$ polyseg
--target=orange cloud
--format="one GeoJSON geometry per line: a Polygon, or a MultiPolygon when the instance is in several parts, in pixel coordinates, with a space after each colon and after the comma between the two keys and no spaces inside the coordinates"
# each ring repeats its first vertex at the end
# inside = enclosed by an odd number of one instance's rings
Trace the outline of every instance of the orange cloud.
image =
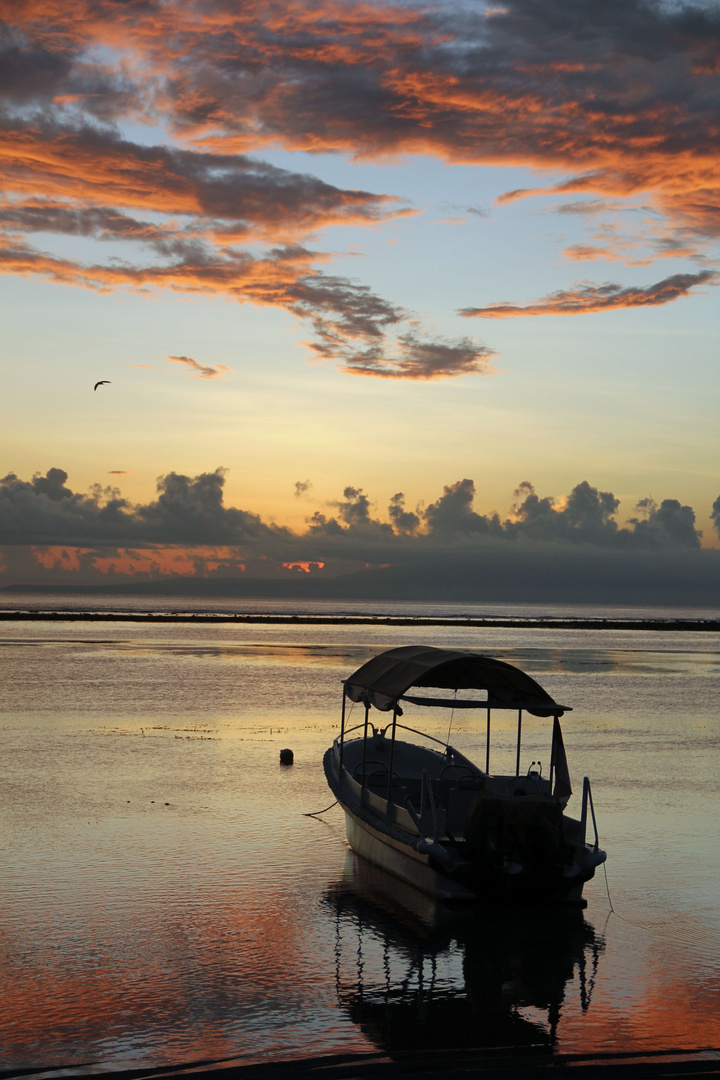
{"type": "MultiPolygon", "coordinates": [[[[310,176],[295,174],[252,159],[236,156],[203,154],[175,148],[141,146],[96,129],[71,130],[58,127],[42,130],[5,127],[0,140],[0,179],[5,192],[34,196],[42,190],[44,203],[34,203],[37,227],[54,223],[51,212],[89,216],[93,207],[132,207],[167,215],[202,216],[202,232],[249,236],[285,239],[337,224],[367,223],[401,212],[397,198],[358,191],[343,191],[310,176]],[[64,204],[50,203],[51,199],[62,199],[64,204]]],[[[143,225],[150,238],[163,231],[176,236],[179,226],[143,225]]],[[[90,223],[66,220],[67,231],[90,231],[90,223]]],[[[12,223],[13,204],[5,202],[5,216],[12,223]]],[[[17,207],[16,218],[20,227],[29,223],[17,207]]],[[[126,233],[129,223],[116,214],[116,232],[120,223],[126,233]]]]}
{"type": "Polygon", "coordinates": [[[186,356],[169,356],[165,359],[182,364],[189,368],[193,372],[198,372],[192,376],[197,379],[217,379],[221,378],[232,370],[226,366],[221,364],[214,367],[200,364],[195,360],[186,356]]]}
{"type": "MultiPolygon", "coordinates": [[[[131,577],[137,580],[178,576],[205,576],[221,570],[225,573],[243,574],[248,567],[238,556],[236,549],[231,547],[204,547],[187,548],[175,546],[161,546],[149,548],[115,548],[108,552],[102,548],[94,548],[51,545],[46,547],[31,546],[33,559],[46,570],[66,572],[86,581],[90,579],[100,584],[103,577],[110,579],[131,577]]],[[[325,564],[319,563],[286,564],[306,567],[325,564]]]]}
{"type": "MultiPolygon", "coordinates": [[[[339,150],[362,155],[428,152],[453,160],[592,170],[574,182],[602,190],[692,191],[704,175],[716,192],[715,148],[701,121],[712,105],[702,83],[715,72],[712,14],[698,10],[695,26],[671,10],[643,10],[643,50],[638,51],[636,5],[632,0],[610,20],[599,10],[590,13],[579,29],[570,4],[562,36],[548,11],[521,0],[473,15],[449,5],[439,9],[327,2],[247,3],[238,9],[211,2],[200,9],[178,0],[158,6],[122,7],[99,0],[81,0],[70,9],[55,0],[18,4],[3,0],[0,8],[8,21],[46,49],[73,47],[80,55],[94,43],[122,50],[128,59],[127,87],[120,93],[117,70],[108,66],[101,92],[118,112],[146,109],[173,125],[176,135],[209,139],[209,145],[261,146],[271,141],[312,150],[339,150]]],[[[53,101],[81,105],[89,76],[78,59],[56,74],[53,101]]]]}
{"type": "Polygon", "coordinates": [[[303,561],[299,562],[283,562],[282,566],[288,570],[297,569],[305,573],[309,573],[314,569],[323,569],[325,565],[325,562],[307,561],[303,561]]]}
{"type": "Polygon", "coordinates": [[[696,274],[676,274],[645,288],[637,287],[625,287],[615,284],[595,285],[591,283],[582,283],[570,290],[562,290],[548,296],[533,304],[521,305],[502,303],[479,308],[463,308],[458,313],[466,317],[507,318],[523,316],[588,314],[615,309],[662,305],[688,294],[695,287],[701,284],[716,282],[720,274],[710,271],[702,271],[696,274]]]}
{"type": "MultiPolygon", "coordinates": [[[[340,360],[346,372],[390,378],[429,379],[468,374],[489,374],[493,370],[488,360],[494,351],[465,337],[454,340],[426,338],[417,320],[363,286],[345,279],[323,275],[312,268],[313,253],[298,247],[272,249],[263,259],[228,247],[214,252],[191,245],[177,247],[181,258],[166,265],[134,266],[119,264],[84,266],[72,260],[58,258],[0,237],[0,273],[41,276],[63,284],[78,286],[105,293],[124,286],[140,292],[166,288],[177,292],[224,295],[242,303],[278,307],[311,321],[316,339],[306,343],[316,356],[327,361],[340,360]],[[388,341],[388,331],[410,321],[411,328],[388,341]]],[[[190,358],[170,358],[193,367],[190,358]]]]}
{"type": "MultiPolygon", "coordinates": [[[[303,238],[339,223],[367,225],[411,212],[394,196],[336,188],[310,175],[292,173],[243,155],[271,144],[313,152],[341,151],[354,157],[394,158],[421,153],[455,162],[522,167],[568,175],[557,183],[506,192],[501,203],[533,195],[554,198],[572,192],[624,199],[639,195],[665,223],[663,230],[644,224],[649,255],[604,242],[569,247],[569,258],[612,257],[639,265],[661,255],[696,256],[720,236],[720,181],[717,170],[715,80],[717,26],[712,10],[695,6],[691,20],[681,9],[629,0],[610,14],[598,4],[579,22],[572,0],[559,0],[553,9],[524,0],[478,11],[453,3],[432,8],[320,0],[251,0],[239,6],[212,0],[197,6],[184,0],[119,5],[110,1],[0,0],[0,13],[12,33],[5,50],[4,110],[0,137],[0,181],[8,195],[0,207],[0,226],[6,234],[0,269],[106,291],[121,286],[212,293],[289,310],[313,323],[315,356],[338,361],[346,372],[392,378],[428,379],[489,372],[489,348],[475,343],[428,341],[405,311],[351,281],[320,275],[316,268],[329,257],[301,248],[303,238]],[[30,248],[26,238],[35,231],[125,241],[151,249],[155,262],[84,266],[30,248]],[[155,147],[119,137],[125,123],[153,125],[165,134],[155,147]],[[282,253],[241,250],[237,243],[281,244],[282,253]]],[[[570,292],[531,306],[505,305],[464,311],[489,317],[665,303],[674,286],[661,289],[570,292]]]]}

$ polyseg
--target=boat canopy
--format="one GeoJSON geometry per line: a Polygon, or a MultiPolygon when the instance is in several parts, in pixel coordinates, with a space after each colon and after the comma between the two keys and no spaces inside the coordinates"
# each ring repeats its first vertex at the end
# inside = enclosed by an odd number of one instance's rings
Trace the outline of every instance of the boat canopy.
{"type": "Polygon", "coordinates": [[[422,705],[510,709],[525,710],[538,717],[560,716],[570,708],[557,704],[536,681],[519,669],[505,662],[465,650],[446,649],[428,646],[404,646],[382,652],[367,662],[345,681],[345,693],[353,701],[371,705],[381,711],[396,709],[401,699],[422,705]],[[487,692],[487,700],[471,702],[449,699],[405,696],[410,687],[426,687],[454,690],[478,690],[487,692]]]}

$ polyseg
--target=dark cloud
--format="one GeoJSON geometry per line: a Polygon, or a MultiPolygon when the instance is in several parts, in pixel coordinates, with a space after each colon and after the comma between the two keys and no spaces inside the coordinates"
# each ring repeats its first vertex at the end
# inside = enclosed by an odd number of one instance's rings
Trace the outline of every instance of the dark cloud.
{"type": "Polygon", "coordinates": [[[555,499],[551,497],[539,497],[535,491],[534,486],[528,481],[522,481],[514,493],[515,501],[512,508],[512,512],[519,527],[523,527],[530,535],[537,539],[544,539],[555,538],[555,499]]]}
{"type": "Polygon", "coordinates": [[[17,234],[41,232],[94,238],[99,241],[133,241],[153,249],[160,254],[169,256],[196,255],[204,249],[197,241],[198,230],[191,225],[179,229],[177,223],[164,225],[137,219],[116,209],[103,206],[80,206],[54,200],[29,199],[22,201],[6,200],[0,204],[0,229],[9,234],[17,234]]]}
{"type": "Polygon", "coordinates": [[[478,308],[472,307],[461,309],[458,313],[466,317],[507,318],[522,316],[587,314],[622,308],[652,306],[665,304],[687,294],[696,286],[717,281],[719,274],[708,270],[692,274],[675,274],[645,288],[637,287],[626,287],[611,283],[600,285],[583,282],[571,289],[558,291],[532,304],[524,305],[501,303],[478,308]]]}
{"type": "Polygon", "coordinates": [[[367,525],[371,522],[370,511],[370,503],[368,497],[362,490],[347,486],[343,493],[344,499],[336,504],[342,521],[350,527],[354,527],[367,525]]]}
{"type": "MultiPolygon", "coordinates": [[[[167,5],[166,23],[175,15],[172,36],[174,51],[184,61],[167,65],[173,112],[179,124],[196,134],[266,138],[314,149],[341,149],[364,154],[423,149],[465,160],[504,159],[552,163],[625,162],[642,165],[641,150],[650,163],[710,141],[709,131],[692,130],[700,115],[714,122],[714,103],[703,74],[717,46],[720,18],[715,6],[688,5],[681,8],[638,0],[597,6],[588,0],[512,0],[490,9],[450,3],[440,7],[380,5],[360,10],[354,4],[262,5],[249,4],[231,14],[222,3],[205,5],[213,16],[204,33],[174,5],[167,5]]],[[[144,48],[156,48],[150,34],[145,34],[144,48]]]]}
{"type": "Polygon", "coordinates": [[[513,508],[514,523],[505,523],[505,530],[516,530],[517,537],[539,541],[571,541],[624,550],[678,548],[699,548],[702,534],[695,528],[695,514],[691,507],[682,505],[675,499],[664,500],[659,506],[650,498],[642,500],[635,509],[636,516],[629,518],[625,528],[620,528],[615,519],[621,502],[612,493],[600,491],[585,481],[575,486],[568,497],[557,504],[555,499],[538,497],[532,485],[526,481],[515,492],[516,502],[513,508]]]}
{"type": "Polygon", "coordinates": [[[385,540],[395,535],[389,524],[373,519],[371,515],[371,505],[368,496],[359,488],[348,486],[343,490],[343,499],[330,504],[336,511],[336,516],[329,518],[317,511],[309,521],[310,532],[314,534],[322,534],[333,537],[359,535],[365,543],[369,537],[381,536],[385,540]]]}
{"type": "Polygon", "coordinates": [[[475,512],[472,508],[475,494],[475,485],[471,479],[464,479],[445,487],[443,494],[436,502],[429,505],[423,515],[429,531],[433,534],[457,535],[480,534],[486,535],[490,534],[501,535],[502,531],[499,519],[496,514],[490,519],[475,512]]]}
{"type": "Polygon", "coordinates": [[[494,371],[489,358],[494,354],[493,350],[466,337],[454,339],[431,339],[418,324],[418,320],[403,309],[381,298],[366,286],[342,278],[316,273],[302,277],[286,289],[278,304],[311,321],[315,337],[305,344],[321,359],[340,361],[342,370],[351,374],[397,379],[428,380],[466,375],[488,374],[494,371]],[[404,333],[402,327],[409,322],[412,328],[404,333]]]}
{"type": "Polygon", "coordinates": [[[398,335],[394,350],[389,351],[382,346],[355,352],[350,347],[343,350],[344,370],[354,374],[378,376],[386,378],[422,380],[430,380],[472,374],[491,374],[494,370],[489,359],[495,355],[494,350],[464,337],[451,341],[439,339],[435,340],[425,340],[414,331],[398,335]]]}
{"type": "MultiPolygon", "coordinates": [[[[695,168],[705,166],[697,151],[711,145],[716,103],[712,94],[720,20],[716,5],[665,5],[639,0],[597,6],[588,0],[514,0],[490,9],[450,3],[439,7],[377,5],[360,9],[354,4],[247,3],[235,10],[219,0],[202,5],[205,21],[186,3],[120,5],[79,0],[69,11],[52,4],[29,5],[3,0],[2,12],[29,49],[59,54],[64,64],[44,96],[50,104],[91,42],[107,42],[154,63],[146,68],[146,96],[190,135],[249,142],[280,141],[312,150],[335,149],[367,154],[422,149],[458,159],[591,166],[599,175],[619,165],[653,174],[659,162],[674,176],[682,176],[681,161],[673,169],[671,155],[695,154],[695,168]]],[[[33,83],[18,70],[9,81],[8,92],[33,83]]]]}
{"type": "MultiPolygon", "coordinates": [[[[670,498],[657,507],[650,498],[643,501],[623,528],[616,519],[621,501],[610,492],[603,491],[584,481],[576,485],[565,498],[539,497],[530,481],[523,481],[515,492],[511,515],[504,521],[498,513],[482,514],[474,510],[475,484],[468,477],[444,487],[442,496],[417,513],[406,512],[402,492],[394,496],[388,509],[389,524],[372,517],[370,499],[361,489],[346,487],[343,500],[332,504],[337,513],[330,518],[317,511],[309,521],[308,536],[322,536],[341,542],[331,549],[336,556],[341,551],[369,561],[384,562],[399,558],[412,560],[435,551],[456,551],[497,542],[518,546],[543,544],[582,545],[620,551],[675,549],[698,549],[702,534],[694,528],[694,510],[670,498]],[[370,558],[375,545],[375,559],[370,558]]],[[[313,549],[315,558],[323,557],[318,549],[313,549]]]]}
{"type": "Polygon", "coordinates": [[[405,497],[403,493],[396,493],[392,498],[388,508],[388,515],[395,531],[399,534],[407,534],[411,535],[417,532],[419,528],[421,520],[418,514],[405,510],[405,497]]]}
{"type": "Polygon", "coordinates": [[[580,200],[570,203],[561,203],[553,207],[553,212],[560,214],[588,216],[593,215],[606,214],[610,212],[615,212],[622,209],[622,204],[608,200],[589,199],[587,200],[580,200]]]}
{"type": "MultiPolygon", "coordinates": [[[[301,595],[359,599],[376,602],[379,610],[385,610],[388,600],[470,603],[567,604],[612,604],[626,609],[632,605],[692,608],[708,608],[708,618],[714,617],[720,597],[720,553],[714,550],[692,551],[674,548],[658,550],[622,550],[556,543],[536,545],[513,545],[489,541],[472,549],[456,549],[442,553],[431,552],[416,562],[400,562],[327,581],[322,588],[308,589],[301,595]]],[[[287,591],[278,590],[278,595],[287,596],[287,591]]]]}
{"type": "MultiPolygon", "coordinates": [[[[374,516],[372,500],[361,487],[346,486],[342,498],[329,503],[330,516],[318,510],[309,518],[307,532],[298,534],[264,523],[256,514],[224,505],[225,469],[190,477],[172,472],[158,479],[156,500],[144,505],[131,505],[116,488],[95,485],[86,496],[67,487],[68,473],[55,467],[25,482],[11,472],[0,481],[0,544],[87,545],[167,544],[258,545],[265,554],[299,562],[322,561],[329,555],[383,562],[415,552],[496,541],[513,544],[550,542],[579,543],[624,550],[662,548],[698,548],[701,535],[695,528],[695,511],[671,498],[657,504],[650,498],[642,500],[624,528],[616,523],[620,500],[583,480],[565,498],[539,497],[530,481],[523,481],[515,492],[511,515],[503,521],[498,513],[480,514],[474,509],[475,483],[468,477],[444,487],[442,495],[423,510],[406,511],[402,492],[392,497],[386,521],[374,516]],[[341,546],[323,547],[318,538],[329,538],[341,546]]],[[[306,494],[311,485],[308,481],[296,483],[296,493],[306,494]]],[[[720,498],[712,510],[715,522],[720,514],[720,498]]]]}
{"type": "Polygon", "coordinates": [[[74,112],[80,117],[90,117],[106,123],[121,115],[139,115],[146,111],[142,98],[145,87],[134,82],[121,67],[84,60],[80,54],[81,43],[66,36],[40,43],[29,42],[11,28],[21,12],[22,4],[17,4],[0,31],[0,109],[7,115],[31,111],[34,119],[57,108],[74,112]]]}
{"type": "Polygon", "coordinates": [[[143,538],[175,537],[174,543],[193,543],[235,544],[265,539],[284,531],[263,524],[258,516],[249,512],[223,506],[223,492],[226,470],[220,469],[191,478],[173,472],[157,480],[158,497],[154,502],[138,508],[137,514],[143,538]]]}
{"type": "Polygon", "coordinates": [[[676,546],[680,547],[699,548],[701,535],[695,528],[695,514],[691,507],[681,505],[679,501],[674,499],[663,500],[659,506],[650,497],[639,502],[636,508],[638,516],[628,520],[634,527],[634,535],[644,546],[655,547],[676,546]]]}
{"type": "Polygon", "coordinates": [[[718,534],[720,537],[720,497],[719,495],[713,504],[711,514],[711,519],[718,534]]]}
{"type": "Polygon", "coordinates": [[[67,90],[73,64],[72,56],[57,48],[52,49],[39,46],[23,48],[18,40],[14,41],[6,23],[6,40],[0,44],[0,100],[11,100],[17,106],[43,101],[50,104],[58,92],[67,90]]]}
{"type": "Polygon", "coordinates": [[[223,506],[224,469],[192,478],[172,472],[158,480],[156,501],[135,507],[122,497],[116,488],[103,488],[98,484],[86,495],[75,493],[65,485],[68,477],[63,469],[51,468],[44,477],[37,473],[29,483],[10,473],[0,481],[0,544],[67,545],[72,546],[160,544],[237,544],[281,537],[285,530],[265,525],[256,514],[223,506]]]}
{"type": "Polygon", "coordinates": [[[69,475],[62,469],[50,468],[44,477],[37,473],[30,482],[20,480],[14,473],[7,474],[0,482],[0,536],[5,544],[50,543],[77,545],[91,541],[113,543],[131,540],[132,514],[129,505],[116,489],[107,489],[103,496],[96,488],[90,495],[75,494],[65,485],[69,475]]]}
{"type": "Polygon", "coordinates": [[[576,533],[591,532],[600,532],[609,528],[616,527],[613,518],[619,508],[619,501],[610,492],[602,492],[590,485],[586,480],[573,489],[560,515],[567,524],[568,529],[576,533]]]}
{"type": "MultiPolygon", "coordinates": [[[[38,474],[33,478],[32,489],[36,494],[45,496],[52,501],[57,502],[67,498],[72,498],[72,492],[64,486],[69,476],[65,471],[57,468],[50,468],[44,477],[38,474]]],[[[14,474],[10,474],[5,479],[13,483],[18,483],[17,478],[14,474]]]]}
{"type": "Polygon", "coordinates": [[[300,498],[307,494],[311,491],[313,486],[310,480],[306,479],[305,481],[296,481],[295,486],[295,497],[300,498]]]}

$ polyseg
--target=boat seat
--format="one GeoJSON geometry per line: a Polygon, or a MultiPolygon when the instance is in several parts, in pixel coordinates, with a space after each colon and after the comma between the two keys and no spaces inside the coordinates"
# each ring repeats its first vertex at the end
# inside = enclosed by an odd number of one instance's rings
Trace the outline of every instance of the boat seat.
{"type": "Polygon", "coordinates": [[[406,777],[404,781],[404,784],[407,790],[409,796],[414,802],[419,802],[422,784],[420,778],[406,777]]]}
{"type": "Polygon", "coordinates": [[[475,803],[478,798],[478,788],[454,785],[448,793],[446,805],[447,809],[447,830],[457,839],[463,839],[470,814],[475,803]]]}
{"type": "Polygon", "coordinates": [[[486,776],[470,775],[466,775],[459,778],[456,786],[461,790],[479,791],[485,787],[486,781],[486,776]]]}
{"type": "MultiPolygon", "coordinates": [[[[387,788],[388,784],[388,771],[374,770],[366,774],[366,786],[376,788],[387,788]]],[[[400,778],[397,774],[393,774],[390,787],[395,788],[402,786],[402,782],[400,778]]]]}
{"type": "MultiPolygon", "coordinates": [[[[372,759],[365,761],[365,782],[366,786],[376,787],[387,786],[388,782],[388,767],[385,762],[372,759]]],[[[362,782],[363,766],[363,762],[358,762],[353,771],[353,779],[360,783],[362,782]]],[[[401,783],[399,776],[393,772],[393,787],[401,783]]]]}

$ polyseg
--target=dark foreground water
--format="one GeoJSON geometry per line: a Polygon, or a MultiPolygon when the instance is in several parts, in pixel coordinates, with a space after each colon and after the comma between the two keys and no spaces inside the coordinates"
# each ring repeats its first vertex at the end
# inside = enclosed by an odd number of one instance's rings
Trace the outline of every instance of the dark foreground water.
{"type": "MultiPolygon", "coordinates": [[[[539,1046],[569,1053],[720,1045],[720,721],[717,710],[718,634],[408,627],[85,624],[60,622],[0,624],[2,667],[2,875],[0,879],[0,1067],[149,1066],[207,1058],[252,1061],[375,1049],[539,1046]],[[562,723],[575,790],[590,775],[607,866],[586,888],[588,910],[574,917],[490,912],[433,930],[430,907],[349,855],[337,807],[318,818],[304,816],[331,803],[320,760],[338,726],[341,680],[379,648],[415,642],[472,647],[517,664],[535,676],[556,699],[573,707],[562,723]],[[296,754],[292,769],[278,765],[279,750],[287,746],[296,754]]],[[[452,744],[478,754],[481,740],[468,713],[452,718],[452,744]]],[[[512,768],[513,721],[498,718],[494,769],[512,768]]],[[[549,723],[528,724],[527,761],[549,756],[549,723]]],[[[441,717],[430,732],[447,738],[449,717],[441,717]]]]}

